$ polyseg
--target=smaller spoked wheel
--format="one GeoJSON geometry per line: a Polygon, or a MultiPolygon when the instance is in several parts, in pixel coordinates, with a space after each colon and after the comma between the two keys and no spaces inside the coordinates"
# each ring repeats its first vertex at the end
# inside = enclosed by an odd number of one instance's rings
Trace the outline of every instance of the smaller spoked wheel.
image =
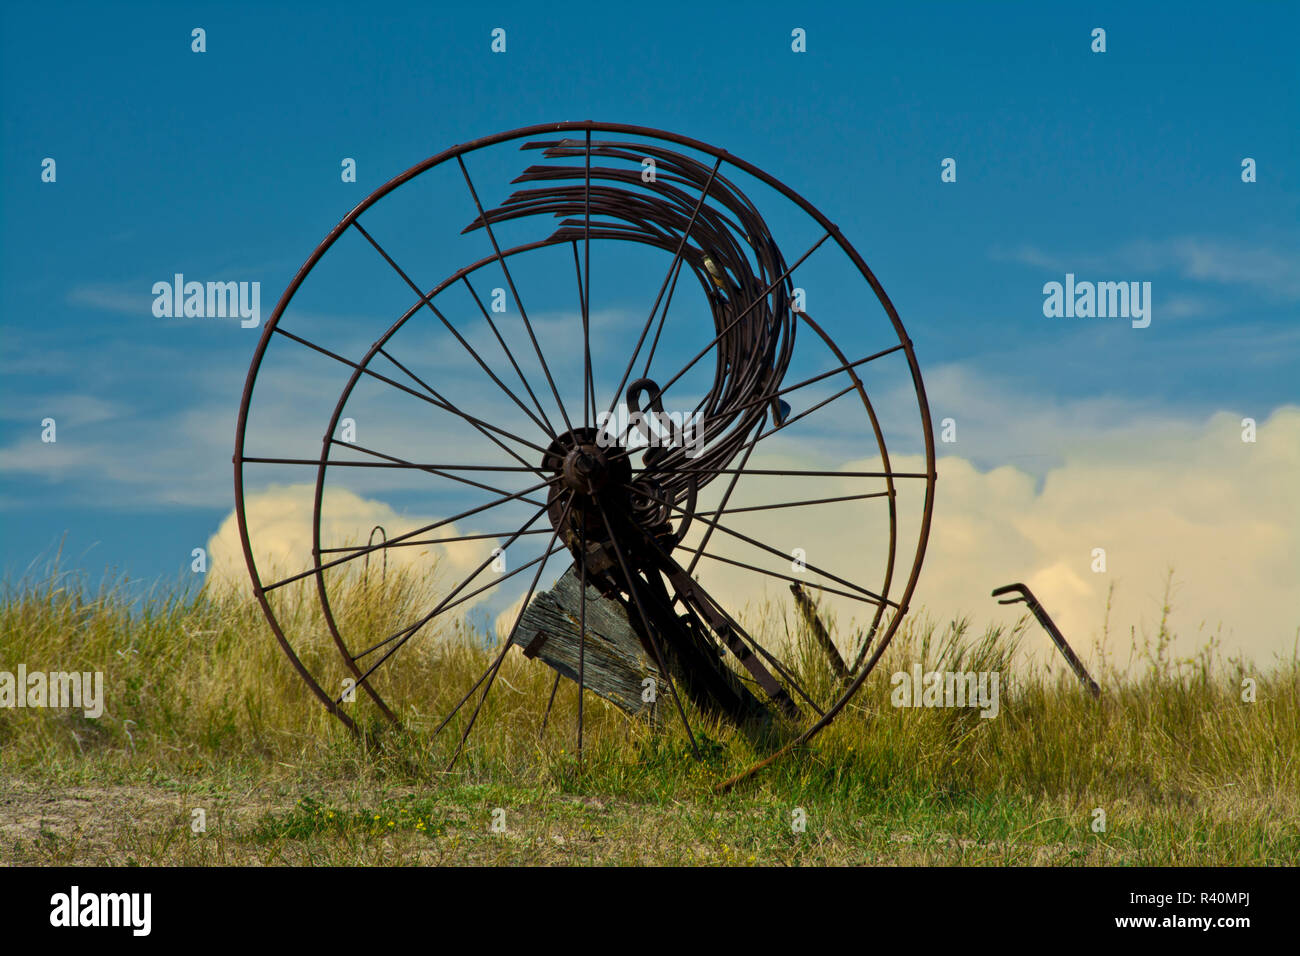
{"type": "Polygon", "coordinates": [[[527,748],[549,721],[574,720],[580,751],[586,726],[616,726],[628,716],[678,731],[695,754],[706,728],[731,725],[753,740],[809,740],[858,692],[895,632],[915,588],[929,530],[935,478],[930,416],[911,342],[878,282],[839,231],[803,198],[759,169],[699,141],[644,128],[586,122],[530,127],[453,148],[400,175],[360,203],[325,239],[286,289],[265,329],[246,382],[235,447],[236,515],[255,594],[288,657],[323,705],[353,729],[376,717],[418,730],[451,765],[481,737],[527,748]],[[808,311],[814,295],[827,306],[819,322],[808,311]]]}

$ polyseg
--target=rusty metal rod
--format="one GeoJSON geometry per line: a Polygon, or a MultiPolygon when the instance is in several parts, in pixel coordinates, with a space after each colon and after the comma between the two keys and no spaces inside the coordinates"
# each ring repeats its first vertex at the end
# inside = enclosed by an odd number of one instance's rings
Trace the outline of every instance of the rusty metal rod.
{"type": "Polygon", "coordinates": [[[992,590],[991,596],[997,597],[1004,594],[1016,593],[1020,596],[998,601],[1002,604],[1026,603],[1030,610],[1052,639],[1080,681],[1088,690],[1094,698],[1100,698],[1100,686],[1092,679],[1085,667],[1068,643],[1049,615],[1026,585],[1018,582],[992,590]]]}

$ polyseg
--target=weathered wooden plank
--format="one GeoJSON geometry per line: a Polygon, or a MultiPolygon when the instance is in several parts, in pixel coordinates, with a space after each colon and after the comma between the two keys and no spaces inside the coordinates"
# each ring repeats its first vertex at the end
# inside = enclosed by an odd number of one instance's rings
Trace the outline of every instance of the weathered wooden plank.
{"type": "MultiPolygon", "coordinates": [[[[583,675],[585,687],[632,715],[655,714],[654,703],[643,699],[646,678],[655,681],[654,687],[659,687],[659,673],[630,623],[623,606],[614,599],[602,597],[596,589],[587,586],[586,635],[583,675]]],[[[577,681],[580,638],[580,581],[571,567],[561,576],[550,590],[536,595],[522,616],[514,641],[528,657],[536,657],[570,680],[577,681]]]]}

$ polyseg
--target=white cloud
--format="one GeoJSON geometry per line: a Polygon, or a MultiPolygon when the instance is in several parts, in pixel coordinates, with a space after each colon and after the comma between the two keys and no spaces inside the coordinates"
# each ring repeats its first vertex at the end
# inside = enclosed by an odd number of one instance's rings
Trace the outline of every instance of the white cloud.
{"type": "Polygon", "coordinates": [[[1211,634],[1221,623],[1225,648],[1263,660],[1291,650],[1300,622],[1300,409],[1288,406],[1260,424],[1256,444],[1241,442],[1240,416],[1219,412],[1190,436],[1182,429],[1151,429],[1146,435],[1102,435],[1079,443],[1035,492],[1030,477],[1008,466],[981,473],[958,459],[942,459],[934,530],[918,596],[925,602],[982,611],[989,607],[988,588],[1020,579],[1031,587],[1068,636],[1084,646],[1101,628],[1108,585],[1117,585],[1110,626],[1126,635],[1129,626],[1156,630],[1167,569],[1176,570],[1173,621],[1188,653],[1202,623],[1211,634]],[[1107,574],[1091,572],[1092,548],[1106,548],[1107,574]]]}
{"type": "MultiPolygon", "coordinates": [[[[523,605],[527,592],[522,593],[494,618],[493,628],[499,639],[504,640],[509,634],[523,605]]],[[[549,589],[550,584],[543,578],[539,580],[537,591],[540,592],[549,589]]]]}
{"type": "Polygon", "coordinates": [[[152,282],[143,281],[133,286],[125,286],[121,284],[86,284],[75,286],[65,295],[68,303],[92,308],[98,310],[128,315],[143,316],[150,316],[154,297],[151,291],[152,282]]]}
{"type": "MultiPolygon", "coordinates": [[[[1172,626],[1181,638],[1174,651],[1190,655],[1221,625],[1222,649],[1266,663],[1276,654],[1290,655],[1300,619],[1300,409],[1288,405],[1259,423],[1256,443],[1241,442],[1240,415],[1222,411],[1199,424],[1132,418],[1108,430],[1095,420],[1052,451],[1058,460],[1036,475],[1014,463],[982,469],[962,455],[940,457],[934,521],[913,607],[944,618],[967,612],[977,621],[1014,621],[1024,607],[999,607],[989,591],[1018,580],[1031,587],[1077,650],[1087,656],[1102,627],[1108,587],[1115,583],[1112,652],[1127,656],[1130,629],[1155,634],[1167,570],[1175,569],[1172,626]],[[1107,571],[1092,572],[1093,548],[1106,549],[1107,571]]],[[[853,505],[730,514],[723,523],[770,544],[783,554],[802,546],[811,562],[874,590],[879,583],[888,538],[881,499],[853,505]]],[[[310,496],[306,486],[274,486],[249,498],[249,516],[260,565],[273,564],[288,573],[306,568],[310,551],[310,496]]],[[[397,514],[385,503],[336,488],[326,495],[326,540],[364,541],[374,523],[386,525],[390,537],[435,518],[397,514]]],[[[696,569],[702,584],[734,614],[758,607],[765,594],[788,603],[787,583],[705,559],[696,569]]],[[[817,488],[793,488],[786,478],[749,476],[738,485],[731,507],[863,492],[862,480],[829,479],[817,488]]],[[[875,469],[874,459],[845,463],[814,447],[787,443],[751,460],[751,467],[875,469]]],[[[920,506],[921,483],[900,481],[899,564],[891,597],[897,597],[910,565],[920,506]]],[[[209,542],[211,577],[247,581],[233,513],[209,542]]],[[[713,552],[783,574],[791,573],[788,561],[718,532],[710,545],[713,552]]],[[[465,574],[486,557],[495,540],[454,545],[443,558],[449,571],[465,574]]],[[[508,627],[532,573],[528,571],[493,601],[495,625],[508,627]]],[[[862,620],[869,607],[832,597],[828,601],[840,621],[862,620]]],[[[389,559],[422,568],[432,559],[426,548],[393,549],[389,559]]],[[[1049,640],[1034,626],[1026,646],[1050,655],[1049,640]]],[[[895,456],[895,471],[923,470],[919,456],[895,456]]],[[[688,541],[698,541],[702,527],[698,522],[688,541]]],[[[561,564],[538,587],[549,587],[561,564]]]]}
{"type": "MultiPolygon", "coordinates": [[[[1168,568],[1175,569],[1172,626],[1181,637],[1175,653],[1191,654],[1222,624],[1222,649],[1268,663],[1275,653],[1290,656],[1300,624],[1300,409],[1289,405],[1259,424],[1256,444],[1241,442],[1240,416],[1222,411],[1198,426],[1137,423],[1081,437],[1061,449],[1062,459],[1040,480],[1013,464],[982,471],[965,458],[950,455],[939,458],[935,513],[926,556],[912,605],[944,617],[969,612],[977,622],[1015,619],[1024,607],[1002,608],[989,596],[992,589],[1018,580],[1029,585],[1078,651],[1086,652],[1101,633],[1109,584],[1117,586],[1111,616],[1112,650],[1127,658],[1130,627],[1155,635],[1168,568]],[[1106,549],[1107,573],[1092,572],[1092,548],[1106,549]]],[[[724,522],[787,551],[802,546],[811,562],[874,589],[888,529],[878,502],[864,502],[852,513],[839,507],[772,511],[745,526],[741,515],[724,522]]],[[[701,582],[732,608],[755,598],[757,576],[705,560],[701,582]]],[[[907,485],[900,494],[900,557],[911,563],[921,496],[907,485]]],[[[789,564],[741,543],[728,543],[719,553],[788,574],[789,564]]],[[[736,496],[736,505],[782,500],[790,491],[776,478],[736,496]]],[[[834,597],[828,599],[841,621],[864,608],[834,597]]],[[[924,470],[920,456],[896,457],[895,470],[924,470]]],[[[1034,627],[1028,642],[1050,652],[1049,639],[1034,627]]],[[[767,593],[784,598],[785,583],[768,579],[767,593]]],[[[823,487],[818,494],[853,493],[846,479],[838,492],[823,487]]],[[[842,466],[864,468],[867,461],[842,466]]]]}
{"type": "Polygon", "coordinates": [[[1160,241],[1140,241],[1125,245],[1123,255],[1137,263],[1155,268],[1173,268],[1186,279],[1253,286],[1292,299],[1300,297],[1300,281],[1295,270],[1295,257],[1264,245],[1200,237],[1181,237],[1160,241]]]}
{"type": "Polygon", "coordinates": [[[24,407],[10,406],[0,408],[0,420],[29,422],[33,423],[33,433],[40,434],[39,422],[44,417],[54,417],[60,425],[67,424],[77,426],[95,425],[128,415],[131,411],[118,403],[108,401],[93,394],[69,393],[60,395],[45,395],[25,399],[24,407]]]}
{"type": "MultiPolygon", "coordinates": [[[[250,541],[263,585],[311,569],[313,484],[275,485],[251,494],[244,500],[250,541]]],[[[382,525],[389,540],[440,520],[434,516],[399,514],[386,504],[340,488],[326,488],[322,502],[321,538],[323,547],[364,545],[376,525],[382,525]]],[[[457,582],[465,578],[486,559],[497,542],[493,538],[440,544],[387,547],[389,569],[410,571],[429,580],[429,594],[446,595],[448,581],[457,582]]],[[[251,582],[244,557],[236,517],[232,509],[207,544],[209,587],[251,591],[251,582]]],[[[462,533],[452,523],[412,537],[419,540],[459,537],[462,533]]],[[[326,576],[330,583],[341,573],[361,574],[364,565],[362,557],[340,565],[340,570],[326,576]]],[[[383,558],[382,552],[372,554],[370,574],[378,574],[383,558]]],[[[487,590],[482,597],[469,600],[458,609],[463,612],[493,593],[487,590]]],[[[464,591],[468,593],[489,580],[490,571],[464,591]]]]}
{"type": "Polygon", "coordinates": [[[1049,252],[1027,243],[1011,249],[997,248],[991,251],[991,258],[998,261],[1009,261],[1054,272],[1137,269],[1152,272],[1169,271],[1192,281],[1248,286],[1287,300],[1300,299],[1300,276],[1295,268],[1295,255],[1261,243],[1195,236],[1181,236],[1162,239],[1133,240],[1101,252],[1061,253],[1049,252]]]}

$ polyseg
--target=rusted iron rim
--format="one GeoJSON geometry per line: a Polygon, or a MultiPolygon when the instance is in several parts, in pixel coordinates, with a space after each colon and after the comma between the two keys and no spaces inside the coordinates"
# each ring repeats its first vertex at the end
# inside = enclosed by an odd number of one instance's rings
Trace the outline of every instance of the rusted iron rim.
{"type": "MultiPolygon", "coordinates": [[[[909,366],[921,416],[926,455],[926,490],[916,554],[894,614],[880,639],[874,643],[874,651],[839,700],[795,742],[807,742],[840,712],[880,659],[897,628],[914,591],[924,554],[932,517],[935,476],[932,424],[919,369],[910,341],[893,306],[871,270],[834,225],[797,192],[752,165],[725,152],[694,139],[647,127],[586,121],[532,126],[484,137],[443,151],[387,182],[352,209],[311,254],[290,282],[265,326],[252,361],[241,399],[234,458],[236,513],[245,557],[258,599],[277,639],[297,670],[326,707],[353,730],[356,724],[343,712],[296,655],[270,607],[252,552],[244,509],[243,466],[247,460],[244,455],[244,436],[254,383],[267,348],[292,297],[320,258],[347,229],[354,226],[364,232],[356,221],[362,213],[399,186],[426,171],[454,158],[463,165],[463,156],[477,150],[526,137],[581,133],[587,142],[568,143],[549,141],[541,145],[553,149],[575,149],[586,158],[600,145],[591,141],[591,134],[597,132],[636,137],[646,137],[692,149],[715,158],[714,176],[699,201],[714,196],[716,183],[735,219],[710,209],[696,231],[696,216],[689,219],[688,231],[692,237],[701,235],[719,244],[717,248],[732,252],[726,241],[730,229],[753,225],[757,212],[740,191],[716,174],[725,163],[759,180],[792,201],[825,230],[825,237],[833,238],[864,278],[868,281],[894,327],[909,366]]],[[[744,440],[763,412],[763,405],[754,405],[752,414],[735,407],[737,398],[778,388],[793,345],[793,324],[773,335],[770,327],[765,328],[760,309],[758,320],[744,324],[748,333],[718,347],[720,368],[726,351],[743,356],[747,346],[763,346],[758,351],[770,362],[745,365],[748,375],[731,379],[732,387],[722,396],[709,396],[715,400],[724,397],[731,401],[732,423],[739,418],[729,440],[718,444],[716,461],[730,461],[745,444],[744,440]]],[[[530,249],[583,238],[623,239],[632,238],[670,249],[675,227],[679,232],[687,219],[682,201],[691,197],[686,189],[677,190],[679,202],[668,219],[658,219],[608,194],[600,187],[593,188],[588,178],[583,190],[584,199],[591,197],[591,211],[623,216],[641,231],[639,235],[621,233],[617,230],[593,229],[588,215],[584,230],[577,231],[573,221],[562,222],[559,230],[548,239],[487,257],[444,281],[444,286],[470,271],[530,249]],[[662,241],[654,240],[654,227],[659,226],[662,241]]],[[[517,215],[562,211],[576,199],[572,186],[559,189],[524,191],[513,204],[509,201],[497,210],[485,211],[469,228],[481,227],[517,215]]],[[[316,577],[324,609],[341,652],[345,650],[328,609],[320,567],[319,512],[329,448],[328,439],[323,447],[318,475],[314,516],[316,577]]],[[[397,323],[357,366],[335,409],[326,436],[332,435],[340,412],[352,388],[378,350],[410,316],[410,312],[397,323]]],[[[784,265],[773,243],[770,257],[762,263],[761,276],[781,276],[761,297],[753,297],[752,309],[768,292],[786,289],[782,283],[789,275],[779,268],[784,265]]],[[[706,185],[686,174],[691,170],[671,168],[676,154],[666,151],[661,154],[670,167],[665,181],[701,187],[706,185]]],[[[884,593],[888,595],[888,579],[892,577],[895,545],[895,505],[891,480],[889,501],[891,512],[891,538],[887,581],[884,593]]],[[[850,367],[849,372],[870,413],[882,455],[887,453],[877,420],[858,378],[850,367]]],[[[806,316],[799,316],[846,362],[832,341],[806,316]]],[[[879,606],[870,631],[876,632],[885,604],[879,606]]],[[[747,317],[743,315],[730,319],[732,326],[741,326],[747,317]]],[[[714,405],[723,409],[722,418],[727,420],[726,401],[714,401],[714,405]]],[[[691,263],[699,279],[701,263],[691,263]]],[[[676,187],[666,185],[663,190],[670,194],[676,187]]],[[[392,717],[383,701],[376,701],[392,717]]],[[[706,295],[711,293],[707,283],[703,283],[706,295]]],[[[589,304],[584,296],[584,316],[589,304]]],[[[767,326],[777,317],[769,316],[767,326]]],[[[684,247],[687,235],[680,236],[684,247]]],[[[639,151],[645,144],[636,144],[639,151]]],[[[412,312],[423,304],[418,302],[412,312]]]]}

